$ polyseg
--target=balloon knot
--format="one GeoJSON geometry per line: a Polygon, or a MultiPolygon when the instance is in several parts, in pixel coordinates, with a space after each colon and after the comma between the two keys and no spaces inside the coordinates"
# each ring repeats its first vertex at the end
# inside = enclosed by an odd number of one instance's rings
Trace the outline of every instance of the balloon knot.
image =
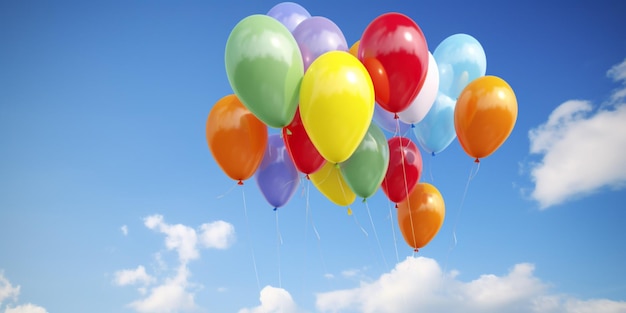
{"type": "Polygon", "coordinates": [[[365,199],[364,197],[362,200],[362,203],[366,203],[367,201],[366,197],[365,199]]]}
{"type": "Polygon", "coordinates": [[[394,113],[394,119],[399,119],[399,115],[396,113],[394,113]]]}
{"type": "Polygon", "coordinates": [[[474,163],[480,163],[480,161],[477,157],[474,161],[474,163]]]}
{"type": "Polygon", "coordinates": [[[412,123],[410,126],[412,127],[410,128],[415,128],[415,124],[412,123]]]}
{"type": "Polygon", "coordinates": [[[435,155],[435,152],[433,152],[435,151],[431,152],[431,154],[434,158],[435,155]]]}
{"type": "Polygon", "coordinates": [[[243,181],[241,180],[240,180],[236,183],[239,185],[244,185],[243,181]]]}
{"type": "Polygon", "coordinates": [[[310,178],[309,174],[306,174],[305,177],[307,180],[310,180],[310,178]]]}
{"type": "Polygon", "coordinates": [[[339,169],[340,168],[340,164],[338,163],[336,163],[335,166],[335,168],[339,169]]]}
{"type": "Polygon", "coordinates": [[[398,204],[396,202],[395,206],[396,210],[398,208],[398,204]]]}
{"type": "Polygon", "coordinates": [[[285,128],[287,136],[288,135],[292,135],[292,133],[290,129],[289,128],[285,128]]]}
{"type": "Polygon", "coordinates": [[[420,252],[419,251],[419,249],[418,248],[414,248],[413,252],[414,251],[416,253],[420,252]]]}
{"type": "Polygon", "coordinates": [[[350,217],[352,215],[352,211],[350,207],[348,207],[347,209],[347,213],[350,217]]]}
{"type": "Polygon", "coordinates": [[[277,211],[277,209],[279,208],[275,207],[274,206],[273,211],[277,211]]]}

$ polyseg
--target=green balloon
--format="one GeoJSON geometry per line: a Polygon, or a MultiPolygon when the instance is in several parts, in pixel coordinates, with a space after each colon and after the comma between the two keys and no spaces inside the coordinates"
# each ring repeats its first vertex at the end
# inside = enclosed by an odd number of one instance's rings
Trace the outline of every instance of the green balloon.
{"type": "Polygon", "coordinates": [[[281,128],[288,125],[294,117],[299,100],[299,93],[301,81],[304,74],[304,67],[301,53],[295,39],[286,27],[277,20],[269,16],[256,14],[246,17],[237,24],[231,32],[226,44],[225,55],[225,65],[229,82],[234,92],[243,104],[258,118],[270,127],[281,128]]]}
{"type": "Polygon", "coordinates": [[[386,174],[389,163],[389,148],[387,140],[381,129],[373,123],[371,123],[365,136],[353,154],[344,162],[340,164],[341,173],[344,179],[353,192],[360,197],[365,199],[373,195],[379,188],[386,174]]]}

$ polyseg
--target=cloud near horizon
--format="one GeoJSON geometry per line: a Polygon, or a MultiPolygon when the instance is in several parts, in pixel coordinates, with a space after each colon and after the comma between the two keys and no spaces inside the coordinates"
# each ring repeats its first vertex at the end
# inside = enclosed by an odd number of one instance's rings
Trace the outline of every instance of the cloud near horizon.
{"type": "Polygon", "coordinates": [[[623,62],[614,66],[607,72],[607,76],[621,85],[609,95],[607,103],[596,109],[591,101],[577,100],[569,100],[557,107],[550,115],[546,122],[529,131],[530,153],[541,156],[540,161],[530,166],[531,179],[535,184],[531,197],[539,203],[541,210],[597,192],[603,188],[622,189],[626,186],[626,118],[626,59],[623,62]]]}
{"type": "MultiPolygon", "coordinates": [[[[513,313],[626,313],[626,302],[606,299],[593,299],[585,300],[562,294],[552,292],[549,284],[534,275],[534,265],[527,263],[516,264],[504,275],[486,274],[469,281],[460,280],[458,271],[443,272],[436,260],[423,257],[409,257],[396,265],[394,269],[371,282],[360,282],[358,287],[319,293],[316,296],[317,312],[413,313],[418,312],[437,313],[441,312],[490,313],[508,312],[513,313]]],[[[268,313],[272,312],[291,313],[303,313],[285,289],[267,286],[261,291],[259,307],[239,310],[239,313],[268,313]]]]}

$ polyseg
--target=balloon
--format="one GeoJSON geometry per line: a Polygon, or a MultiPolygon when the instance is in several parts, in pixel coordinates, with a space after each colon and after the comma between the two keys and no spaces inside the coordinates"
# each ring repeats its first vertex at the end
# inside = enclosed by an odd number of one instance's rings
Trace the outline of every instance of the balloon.
{"type": "Polygon", "coordinates": [[[321,167],[326,161],[317,150],[311,141],[303,126],[299,109],[298,109],[294,118],[290,124],[282,129],[283,138],[290,156],[292,159],[297,169],[304,174],[310,174],[320,169],[321,167]]]}
{"type": "Polygon", "coordinates": [[[225,54],[225,60],[227,75],[234,92],[245,106],[262,121],[270,127],[281,128],[289,124],[293,118],[297,107],[300,84],[304,71],[301,54],[296,42],[287,28],[275,19],[266,15],[251,15],[240,21],[231,32],[226,45],[225,54]]]}
{"type": "Polygon", "coordinates": [[[388,143],[390,152],[389,165],[384,179],[382,183],[382,188],[384,192],[391,201],[397,203],[402,201],[411,193],[418,181],[422,171],[422,160],[421,155],[417,147],[409,138],[397,136],[389,139],[388,143]]]}
{"type": "Polygon", "coordinates": [[[349,52],[349,53],[358,58],[358,51],[360,43],[360,40],[358,40],[350,47],[349,52]]]}
{"type": "Polygon", "coordinates": [[[452,141],[456,138],[456,131],[454,125],[454,114],[456,102],[449,97],[440,92],[435,102],[423,120],[415,125],[414,133],[418,142],[423,149],[427,152],[434,155],[439,153],[449,146],[452,141]]]}
{"type": "Polygon", "coordinates": [[[428,50],[426,41],[422,32],[418,25],[408,17],[399,13],[386,13],[374,19],[366,28],[361,38],[358,53],[358,57],[365,65],[372,78],[376,92],[376,101],[385,109],[393,113],[397,113],[405,110],[415,98],[424,83],[428,65],[428,50]]]}
{"type": "Polygon", "coordinates": [[[439,90],[453,99],[457,98],[465,86],[476,78],[486,75],[486,55],[480,43],[472,36],[465,34],[455,34],[444,39],[436,48],[433,55],[438,65],[440,81],[439,90]]]}
{"type": "Polygon", "coordinates": [[[310,13],[303,7],[298,4],[291,2],[283,2],[278,4],[273,7],[268,11],[267,15],[274,18],[280,22],[291,32],[303,21],[311,17],[310,13]]]}
{"type": "Polygon", "coordinates": [[[406,133],[412,126],[394,118],[394,113],[391,113],[385,110],[377,104],[375,107],[373,119],[374,122],[383,129],[394,134],[398,134],[402,135],[406,133]],[[397,128],[399,124],[399,129],[397,128]]]}
{"type": "Polygon", "coordinates": [[[326,162],[320,170],[310,175],[310,178],[314,185],[323,195],[334,203],[341,206],[347,206],[353,203],[356,198],[355,194],[347,184],[342,176],[338,165],[326,162]]]}
{"type": "Polygon", "coordinates": [[[296,190],[299,183],[298,171],[288,155],[287,150],[283,141],[279,134],[269,136],[262,161],[258,169],[255,174],[256,181],[258,186],[268,203],[275,208],[284,206],[292,196],[296,190]]]}
{"type": "Polygon", "coordinates": [[[348,51],[347,42],[340,28],[332,21],[324,17],[319,16],[315,16],[305,20],[296,27],[293,34],[302,55],[305,71],[315,59],[325,52],[337,50],[344,51],[348,51]]]}
{"type": "Polygon", "coordinates": [[[406,110],[402,111],[398,115],[401,121],[408,124],[416,124],[423,120],[426,115],[431,108],[436,99],[439,88],[439,73],[437,64],[432,54],[429,53],[429,60],[427,73],[424,84],[416,97],[406,110]]]}
{"type": "Polygon", "coordinates": [[[267,127],[250,112],[239,100],[235,95],[228,95],[217,101],[209,113],[206,126],[206,136],[209,148],[214,158],[220,167],[231,179],[238,180],[240,185],[254,174],[262,160],[268,136],[267,127]]]}
{"type": "Polygon", "coordinates": [[[518,111],[516,96],[507,82],[497,76],[483,76],[471,82],[463,91],[458,99],[454,114],[454,123],[459,142],[467,154],[477,160],[489,156],[503,144],[512,131],[516,122],[518,111]]]}
{"type": "Polygon", "coordinates": [[[418,183],[415,188],[408,198],[398,204],[398,225],[407,244],[417,250],[427,245],[435,236],[439,231],[444,221],[445,215],[445,205],[443,197],[437,188],[427,183],[418,183]]]}
{"type": "Polygon", "coordinates": [[[355,150],[365,135],[373,117],[374,105],[374,88],[365,67],[355,57],[344,51],[331,51],[322,55],[313,62],[305,74],[302,83],[300,95],[300,111],[303,124],[312,142],[323,157],[328,161],[334,163],[340,163],[346,160],[355,150]]]}
{"type": "Polygon", "coordinates": [[[378,101],[379,105],[389,112],[388,107],[382,105],[382,103],[388,103],[390,100],[390,95],[389,78],[385,69],[383,65],[379,60],[375,58],[369,57],[362,60],[363,64],[366,68],[372,80],[375,90],[376,101],[378,101]]]}
{"type": "Polygon", "coordinates": [[[389,163],[389,148],[386,137],[380,128],[374,124],[371,124],[364,138],[349,159],[340,164],[341,174],[352,191],[357,195],[365,199],[373,195],[379,188],[386,174],[389,163]]]}

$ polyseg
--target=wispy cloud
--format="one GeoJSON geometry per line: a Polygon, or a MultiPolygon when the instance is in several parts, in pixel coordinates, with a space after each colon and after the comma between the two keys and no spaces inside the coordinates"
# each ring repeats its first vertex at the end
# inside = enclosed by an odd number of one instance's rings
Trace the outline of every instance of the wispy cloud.
{"type": "Polygon", "coordinates": [[[120,229],[123,235],[126,236],[128,235],[128,229],[127,225],[122,225],[120,229]]]}
{"type": "Polygon", "coordinates": [[[154,282],[155,278],[146,273],[145,267],[140,265],[136,269],[130,270],[126,270],[116,271],[114,281],[117,285],[121,286],[139,284],[144,285],[148,285],[154,282]]]}
{"type": "Polygon", "coordinates": [[[586,100],[571,100],[562,104],[553,111],[546,122],[529,131],[530,145],[530,153],[541,156],[541,161],[531,165],[530,173],[535,186],[530,196],[537,201],[542,209],[593,193],[603,188],[623,189],[626,185],[626,125],[626,60],[612,67],[606,75],[621,85],[608,96],[608,102],[597,106],[586,100]]]}
{"type": "Polygon", "coordinates": [[[14,301],[16,301],[19,295],[20,291],[20,286],[15,286],[15,288],[5,276],[4,278],[4,272],[0,270],[0,307],[4,301],[4,300],[8,299],[14,301]]]}
{"type": "MultiPolygon", "coordinates": [[[[11,304],[17,302],[20,292],[21,286],[13,286],[9,280],[4,276],[4,272],[0,270],[0,307],[1,309],[5,300],[10,300],[11,304]]],[[[47,313],[46,309],[40,306],[35,305],[30,303],[18,305],[17,306],[7,305],[5,308],[4,313],[47,313]]]]}
{"type": "MultiPolygon", "coordinates": [[[[144,218],[144,226],[165,235],[165,248],[169,251],[175,251],[178,257],[178,265],[173,275],[168,277],[161,277],[157,274],[153,276],[147,273],[144,266],[140,265],[134,269],[121,270],[115,273],[114,283],[121,286],[128,285],[141,284],[138,290],[142,297],[130,303],[129,307],[138,312],[163,313],[192,311],[198,308],[195,302],[195,293],[200,286],[189,281],[190,273],[187,263],[200,257],[199,248],[226,249],[234,243],[235,237],[234,225],[223,221],[219,221],[203,224],[197,229],[181,224],[167,224],[162,215],[152,215],[144,218]]],[[[161,267],[165,265],[160,253],[155,253],[155,260],[161,267]]]]}

